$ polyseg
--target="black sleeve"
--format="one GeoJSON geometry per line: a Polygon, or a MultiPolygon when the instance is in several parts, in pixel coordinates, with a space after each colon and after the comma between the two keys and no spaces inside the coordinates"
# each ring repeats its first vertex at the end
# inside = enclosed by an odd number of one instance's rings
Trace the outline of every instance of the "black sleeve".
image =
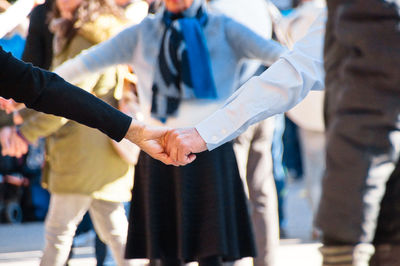
{"type": "Polygon", "coordinates": [[[0,96],[7,98],[12,98],[16,101],[25,103],[27,107],[46,113],[65,117],[91,127],[96,128],[103,132],[113,139],[120,141],[125,135],[131,122],[131,118],[87,92],[77,87],[70,84],[55,74],[32,66],[31,64],[27,64],[15,58],[9,53],[4,52],[0,46],[0,96]]]}
{"type": "Polygon", "coordinates": [[[34,8],[31,13],[28,34],[26,39],[25,48],[21,59],[25,62],[29,62],[38,67],[45,69],[49,69],[51,64],[52,58],[52,35],[48,27],[47,20],[47,16],[50,9],[44,3],[34,8]]]}

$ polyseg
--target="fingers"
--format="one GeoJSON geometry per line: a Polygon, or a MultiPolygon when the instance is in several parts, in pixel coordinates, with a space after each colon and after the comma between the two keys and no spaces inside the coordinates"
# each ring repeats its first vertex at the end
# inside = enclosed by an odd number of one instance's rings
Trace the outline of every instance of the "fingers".
{"type": "Polygon", "coordinates": [[[19,125],[23,123],[23,118],[19,113],[18,111],[14,111],[13,114],[13,119],[14,125],[19,125]]]}
{"type": "Polygon", "coordinates": [[[15,134],[12,139],[12,144],[14,157],[20,158],[21,157],[28,152],[28,145],[21,137],[16,134],[15,134]]]}
{"type": "Polygon", "coordinates": [[[11,146],[11,128],[9,127],[5,127],[1,129],[0,134],[0,141],[2,148],[2,155],[5,156],[7,155],[7,153],[11,146]]]}
{"type": "Polygon", "coordinates": [[[159,160],[165,164],[169,165],[180,166],[174,162],[167,154],[160,154],[159,156],[153,157],[158,160],[159,160]]]}
{"type": "Polygon", "coordinates": [[[14,100],[10,99],[5,99],[1,97],[0,100],[0,109],[4,110],[7,114],[12,113],[17,108],[17,104],[14,100]]]}
{"type": "Polygon", "coordinates": [[[167,136],[167,140],[165,149],[167,153],[174,162],[179,165],[183,165],[179,162],[178,157],[178,152],[176,142],[176,140],[179,136],[177,132],[173,130],[172,130],[168,132],[167,136]]]}
{"type": "Polygon", "coordinates": [[[14,128],[6,127],[8,128],[3,128],[0,133],[0,140],[2,147],[2,155],[5,156],[20,157],[27,153],[28,151],[28,143],[18,135],[16,129],[14,128]]]}
{"type": "Polygon", "coordinates": [[[187,156],[187,163],[191,163],[192,162],[196,159],[196,155],[192,153],[191,154],[187,156]]]}
{"type": "Polygon", "coordinates": [[[165,150],[172,160],[174,160],[176,164],[178,164],[182,166],[192,162],[197,158],[193,153],[203,151],[196,147],[197,141],[194,134],[195,128],[185,128],[183,129],[177,129],[171,130],[166,134],[165,141],[165,150]]]}
{"type": "Polygon", "coordinates": [[[165,136],[168,132],[167,128],[158,127],[154,127],[144,126],[142,129],[140,137],[135,139],[140,139],[136,143],[141,149],[152,157],[168,165],[180,166],[176,161],[169,156],[165,149],[166,142],[165,141],[165,136]]]}
{"type": "Polygon", "coordinates": [[[171,130],[163,127],[151,127],[139,122],[132,120],[131,126],[126,135],[125,138],[136,144],[144,151],[154,158],[159,160],[168,165],[182,166],[192,162],[196,159],[196,155],[194,153],[206,150],[206,145],[204,141],[197,132],[195,128],[191,128],[175,129],[171,130]]]}

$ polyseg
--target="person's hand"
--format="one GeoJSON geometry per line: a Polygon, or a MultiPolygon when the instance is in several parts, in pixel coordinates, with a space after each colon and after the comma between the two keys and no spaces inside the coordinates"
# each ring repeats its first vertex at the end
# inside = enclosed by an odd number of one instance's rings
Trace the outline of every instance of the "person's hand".
{"type": "Polygon", "coordinates": [[[23,138],[19,136],[15,127],[5,127],[0,130],[0,143],[2,147],[2,155],[5,156],[11,156],[19,158],[28,152],[29,145],[28,144],[23,138]]]}
{"type": "Polygon", "coordinates": [[[7,114],[11,113],[20,109],[24,107],[24,104],[18,103],[16,102],[12,99],[6,99],[2,97],[0,97],[0,109],[4,110],[7,114]]]}
{"type": "Polygon", "coordinates": [[[24,121],[23,117],[20,115],[18,111],[14,111],[16,112],[13,112],[13,121],[14,125],[19,125],[23,123],[24,121]]]}
{"type": "Polygon", "coordinates": [[[15,110],[14,105],[14,101],[11,99],[6,99],[2,97],[0,97],[0,109],[4,110],[7,114],[8,114],[14,111],[15,110]]]}
{"type": "Polygon", "coordinates": [[[182,128],[178,129],[169,130],[165,138],[166,145],[165,147],[166,151],[170,157],[176,164],[181,165],[185,165],[192,162],[196,159],[196,155],[193,153],[198,153],[206,150],[207,148],[205,141],[201,137],[195,128],[182,128]]]}
{"type": "Polygon", "coordinates": [[[164,163],[168,165],[173,165],[178,166],[168,155],[165,150],[164,145],[164,139],[165,135],[168,131],[168,128],[160,127],[154,127],[145,125],[138,121],[133,119],[126,135],[125,138],[129,140],[137,145],[145,152],[155,159],[159,160],[164,163]]]}

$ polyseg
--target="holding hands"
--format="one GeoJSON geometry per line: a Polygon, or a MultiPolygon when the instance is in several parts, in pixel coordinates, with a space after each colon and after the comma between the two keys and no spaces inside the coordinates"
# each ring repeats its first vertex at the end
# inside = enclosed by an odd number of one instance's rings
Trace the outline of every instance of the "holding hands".
{"type": "MultiPolygon", "coordinates": [[[[131,124],[126,134],[125,138],[137,145],[152,157],[168,165],[181,166],[191,163],[197,158],[195,154],[207,150],[206,144],[195,128],[185,128],[171,129],[164,127],[149,126],[136,120],[132,120],[131,124]]],[[[0,130],[0,143],[2,147],[2,155],[20,157],[28,152],[28,144],[17,132],[16,127],[5,127],[0,130]]],[[[9,113],[19,109],[19,104],[12,100],[8,100],[0,97],[0,108],[9,113]]]]}
{"type": "Polygon", "coordinates": [[[169,130],[165,137],[165,149],[167,153],[174,162],[178,165],[182,166],[192,162],[197,158],[195,154],[206,150],[207,148],[206,144],[199,134],[195,128],[180,128],[178,129],[169,130]]]}
{"type": "Polygon", "coordinates": [[[168,165],[173,165],[178,166],[179,164],[175,163],[170,157],[167,153],[164,147],[165,145],[164,136],[168,133],[168,128],[160,127],[155,127],[146,125],[138,121],[133,119],[126,135],[125,138],[137,145],[145,152],[155,159],[159,160],[164,163],[168,165]]]}
{"type": "Polygon", "coordinates": [[[206,144],[195,128],[170,129],[162,127],[156,127],[148,126],[133,119],[131,125],[125,137],[126,138],[137,145],[152,157],[168,165],[182,166],[194,161],[197,156],[193,153],[197,153],[207,150],[206,144]]]}

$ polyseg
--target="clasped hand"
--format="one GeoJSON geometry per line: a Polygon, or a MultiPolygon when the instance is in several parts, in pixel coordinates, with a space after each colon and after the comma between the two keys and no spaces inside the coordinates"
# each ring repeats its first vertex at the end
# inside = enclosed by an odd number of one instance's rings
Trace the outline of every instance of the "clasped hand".
{"type": "Polygon", "coordinates": [[[139,146],[144,151],[154,158],[168,165],[182,166],[194,161],[196,157],[195,153],[201,152],[207,149],[206,144],[195,128],[190,128],[170,129],[162,127],[154,127],[145,125],[137,121],[133,121],[125,137],[126,138],[139,146]]]}

